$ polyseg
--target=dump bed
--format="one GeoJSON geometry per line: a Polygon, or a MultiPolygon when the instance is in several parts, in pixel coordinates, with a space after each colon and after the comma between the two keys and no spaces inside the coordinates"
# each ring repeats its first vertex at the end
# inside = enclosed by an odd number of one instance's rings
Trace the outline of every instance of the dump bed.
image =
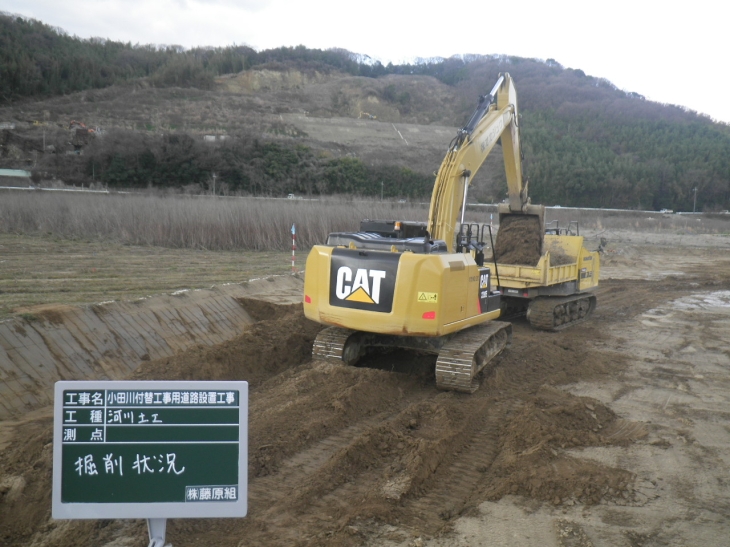
{"type": "Polygon", "coordinates": [[[544,252],[537,265],[490,264],[500,287],[517,288],[545,287],[573,281],[577,281],[579,290],[587,290],[598,284],[599,257],[597,252],[589,252],[583,247],[583,236],[545,235],[543,248],[544,252]]]}

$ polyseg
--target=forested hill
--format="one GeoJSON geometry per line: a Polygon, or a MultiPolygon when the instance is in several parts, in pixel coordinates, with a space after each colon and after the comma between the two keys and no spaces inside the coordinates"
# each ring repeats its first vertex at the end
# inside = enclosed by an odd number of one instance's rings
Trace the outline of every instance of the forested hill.
{"type": "MultiPolygon", "coordinates": [[[[696,187],[697,210],[730,210],[730,127],[680,107],[658,104],[580,71],[562,67],[558,62],[499,55],[467,55],[444,59],[430,59],[407,65],[384,65],[344,50],[316,50],[302,47],[257,51],[245,46],[185,50],[176,46],[141,46],[98,39],[82,40],[37,21],[0,14],[0,104],[5,112],[13,112],[13,106],[92,89],[143,84],[146,89],[189,89],[196,101],[222,92],[221,76],[262,71],[326,74],[338,91],[309,104],[308,84],[287,90],[288,106],[266,89],[259,91],[256,100],[271,112],[314,110],[319,117],[356,117],[360,98],[382,106],[379,121],[462,126],[480,94],[486,93],[501,72],[510,72],[518,89],[523,145],[533,203],[609,207],[692,210],[696,187]]],[[[417,177],[411,172],[386,173],[382,160],[375,168],[360,161],[356,144],[341,158],[327,158],[311,150],[306,134],[268,144],[271,134],[246,135],[247,140],[227,141],[213,155],[190,144],[183,159],[169,158],[171,123],[166,135],[144,134],[144,162],[139,152],[111,151],[110,143],[123,141],[122,136],[107,140],[102,150],[89,149],[81,167],[73,167],[76,178],[99,176],[106,184],[123,186],[156,184],[181,185],[201,182],[213,170],[226,173],[232,191],[272,193],[346,191],[375,195],[382,191],[382,178],[394,176],[403,195],[428,195],[429,177],[417,177]],[[320,178],[331,171],[358,184],[302,184],[300,180],[320,178]]],[[[1,157],[2,167],[20,167],[1,157]]],[[[504,192],[494,192],[493,199],[500,199],[504,192]]],[[[429,165],[420,172],[432,172],[429,165]]]]}
{"type": "Polygon", "coordinates": [[[239,72],[256,66],[274,62],[294,62],[301,66],[323,70],[336,70],[355,75],[374,76],[386,74],[386,67],[359,62],[358,57],[344,50],[316,50],[303,47],[291,48],[284,47],[258,52],[248,46],[233,46],[222,48],[205,47],[187,50],[177,45],[135,45],[107,40],[103,38],[81,39],[67,35],[62,29],[52,27],[36,20],[16,17],[0,12],[0,103],[31,96],[48,96],[104,87],[147,76],[152,85],[163,87],[170,86],[208,88],[214,87],[214,76],[239,72]]]}

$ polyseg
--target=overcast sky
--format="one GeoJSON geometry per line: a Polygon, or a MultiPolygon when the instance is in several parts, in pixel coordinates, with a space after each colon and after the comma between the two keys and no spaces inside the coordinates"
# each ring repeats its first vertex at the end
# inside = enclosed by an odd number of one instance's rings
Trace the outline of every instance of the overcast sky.
{"type": "Polygon", "coordinates": [[[543,59],[553,58],[566,67],[580,69],[590,75],[608,79],[621,89],[637,92],[654,101],[680,105],[709,115],[714,119],[730,123],[729,73],[727,68],[729,4],[719,0],[695,0],[688,2],[641,0],[592,1],[588,0],[532,0],[505,2],[463,0],[459,2],[401,2],[390,0],[347,1],[339,0],[16,0],[0,0],[0,10],[33,18],[82,38],[97,37],[142,44],[175,44],[187,47],[204,46],[248,45],[257,49],[302,45],[312,48],[340,47],[387,62],[409,61],[417,57],[447,57],[460,53],[489,54],[496,53],[543,59]]]}

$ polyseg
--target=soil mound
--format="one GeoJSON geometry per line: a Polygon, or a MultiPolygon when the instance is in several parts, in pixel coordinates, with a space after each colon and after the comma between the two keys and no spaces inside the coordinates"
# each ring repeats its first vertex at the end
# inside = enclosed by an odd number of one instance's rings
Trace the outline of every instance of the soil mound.
{"type": "Polygon", "coordinates": [[[501,217],[494,250],[495,258],[498,263],[536,266],[542,255],[543,234],[538,217],[534,215],[523,215],[515,214],[501,217]]]}
{"type": "Polygon", "coordinates": [[[279,305],[247,298],[245,309],[258,321],[237,338],[226,343],[211,347],[199,346],[174,356],[146,362],[133,372],[130,379],[136,380],[246,380],[252,388],[269,378],[310,358],[312,343],[322,326],[305,318],[300,304],[279,305]]]}
{"type": "Polygon", "coordinates": [[[603,499],[628,500],[631,495],[630,486],[635,478],[633,474],[621,469],[607,467],[594,462],[573,458],[562,453],[563,449],[629,443],[629,438],[604,434],[613,431],[617,418],[613,412],[598,401],[583,397],[577,397],[548,386],[543,386],[522,408],[506,429],[500,444],[501,450],[490,471],[494,474],[495,480],[488,489],[487,495],[496,500],[507,494],[517,494],[558,504],[580,502],[593,505],[603,499]]]}

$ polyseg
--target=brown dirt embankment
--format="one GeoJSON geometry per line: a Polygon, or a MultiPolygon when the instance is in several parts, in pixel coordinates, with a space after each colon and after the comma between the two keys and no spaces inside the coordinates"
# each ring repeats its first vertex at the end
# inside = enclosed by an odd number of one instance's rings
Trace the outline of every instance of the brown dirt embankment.
{"type": "MultiPolygon", "coordinates": [[[[84,544],[104,544],[121,533],[142,536],[143,528],[137,524],[127,531],[130,525],[115,521],[57,521],[50,519],[52,466],[52,425],[51,409],[36,412],[41,417],[31,417],[12,424],[5,422],[0,434],[0,545],[16,546],[27,545],[35,540],[41,545],[68,547],[84,544]]],[[[171,357],[146,362],[130,375],[131,380],[247,380],[253,389],[268,379],[309,359],[313,340],[321,326],[304,318],[300,305],[277,305],[253,299],[241,299],[241,303],[258,321],[239,337],[226,343],[211,347],[199,346],[171,357]]],[[[257,459],[252,457],[252,476],[259,474],[257,459]]]]}
{"type": "MultiPolygon", "coordinates": [[[[253,316],[261,319],[235,340],[209,348],[197,347],[172,357],[146,362],[131,376],[135,379],[249,380],[251,387],[249,435],[249,515],[246,519],[208,520],[173,520],[168,523],[168,540],[180,547],[214,539],[217,545],[361,545],[369,521],[420,530],[430,536],[445,531],[452,521],[482,501],[514,493],[551,503],[594,503],[605,498],[631,499],[632,474],[622,469],[577,460],[562,453],[563,449],[630,442],[633,438],[607,435],[616,427],[617,417],[604,405],[590,398],[571,396],[552,387],[572,381],[615,374],[624,363],[585,347],[585,338],[598,339],[602,335],[588,326],[575,328],[558,338],[517,323],[513,347],[496,360],[478,392],[472,396],[435,390],[432,371],[424,373],[414,356],[400,358],[398,353],[370,357],[370,363],[381,368],[348,367],[310,359],[312,340],[321,327],[305,319],[300,306],[272,306],[267,303],[242,302],[253,316]],[[394,369],[422,371],[418,374],[390,372],[394,369]]],[[[50,517],[51,420],[47,417],[16,427],[13,439],[0,456],[0,541],[5,544],[71,547],[80,544],[135,541],[144,536],[144,523],[119,521],[53,521],[50,517]]]]}

